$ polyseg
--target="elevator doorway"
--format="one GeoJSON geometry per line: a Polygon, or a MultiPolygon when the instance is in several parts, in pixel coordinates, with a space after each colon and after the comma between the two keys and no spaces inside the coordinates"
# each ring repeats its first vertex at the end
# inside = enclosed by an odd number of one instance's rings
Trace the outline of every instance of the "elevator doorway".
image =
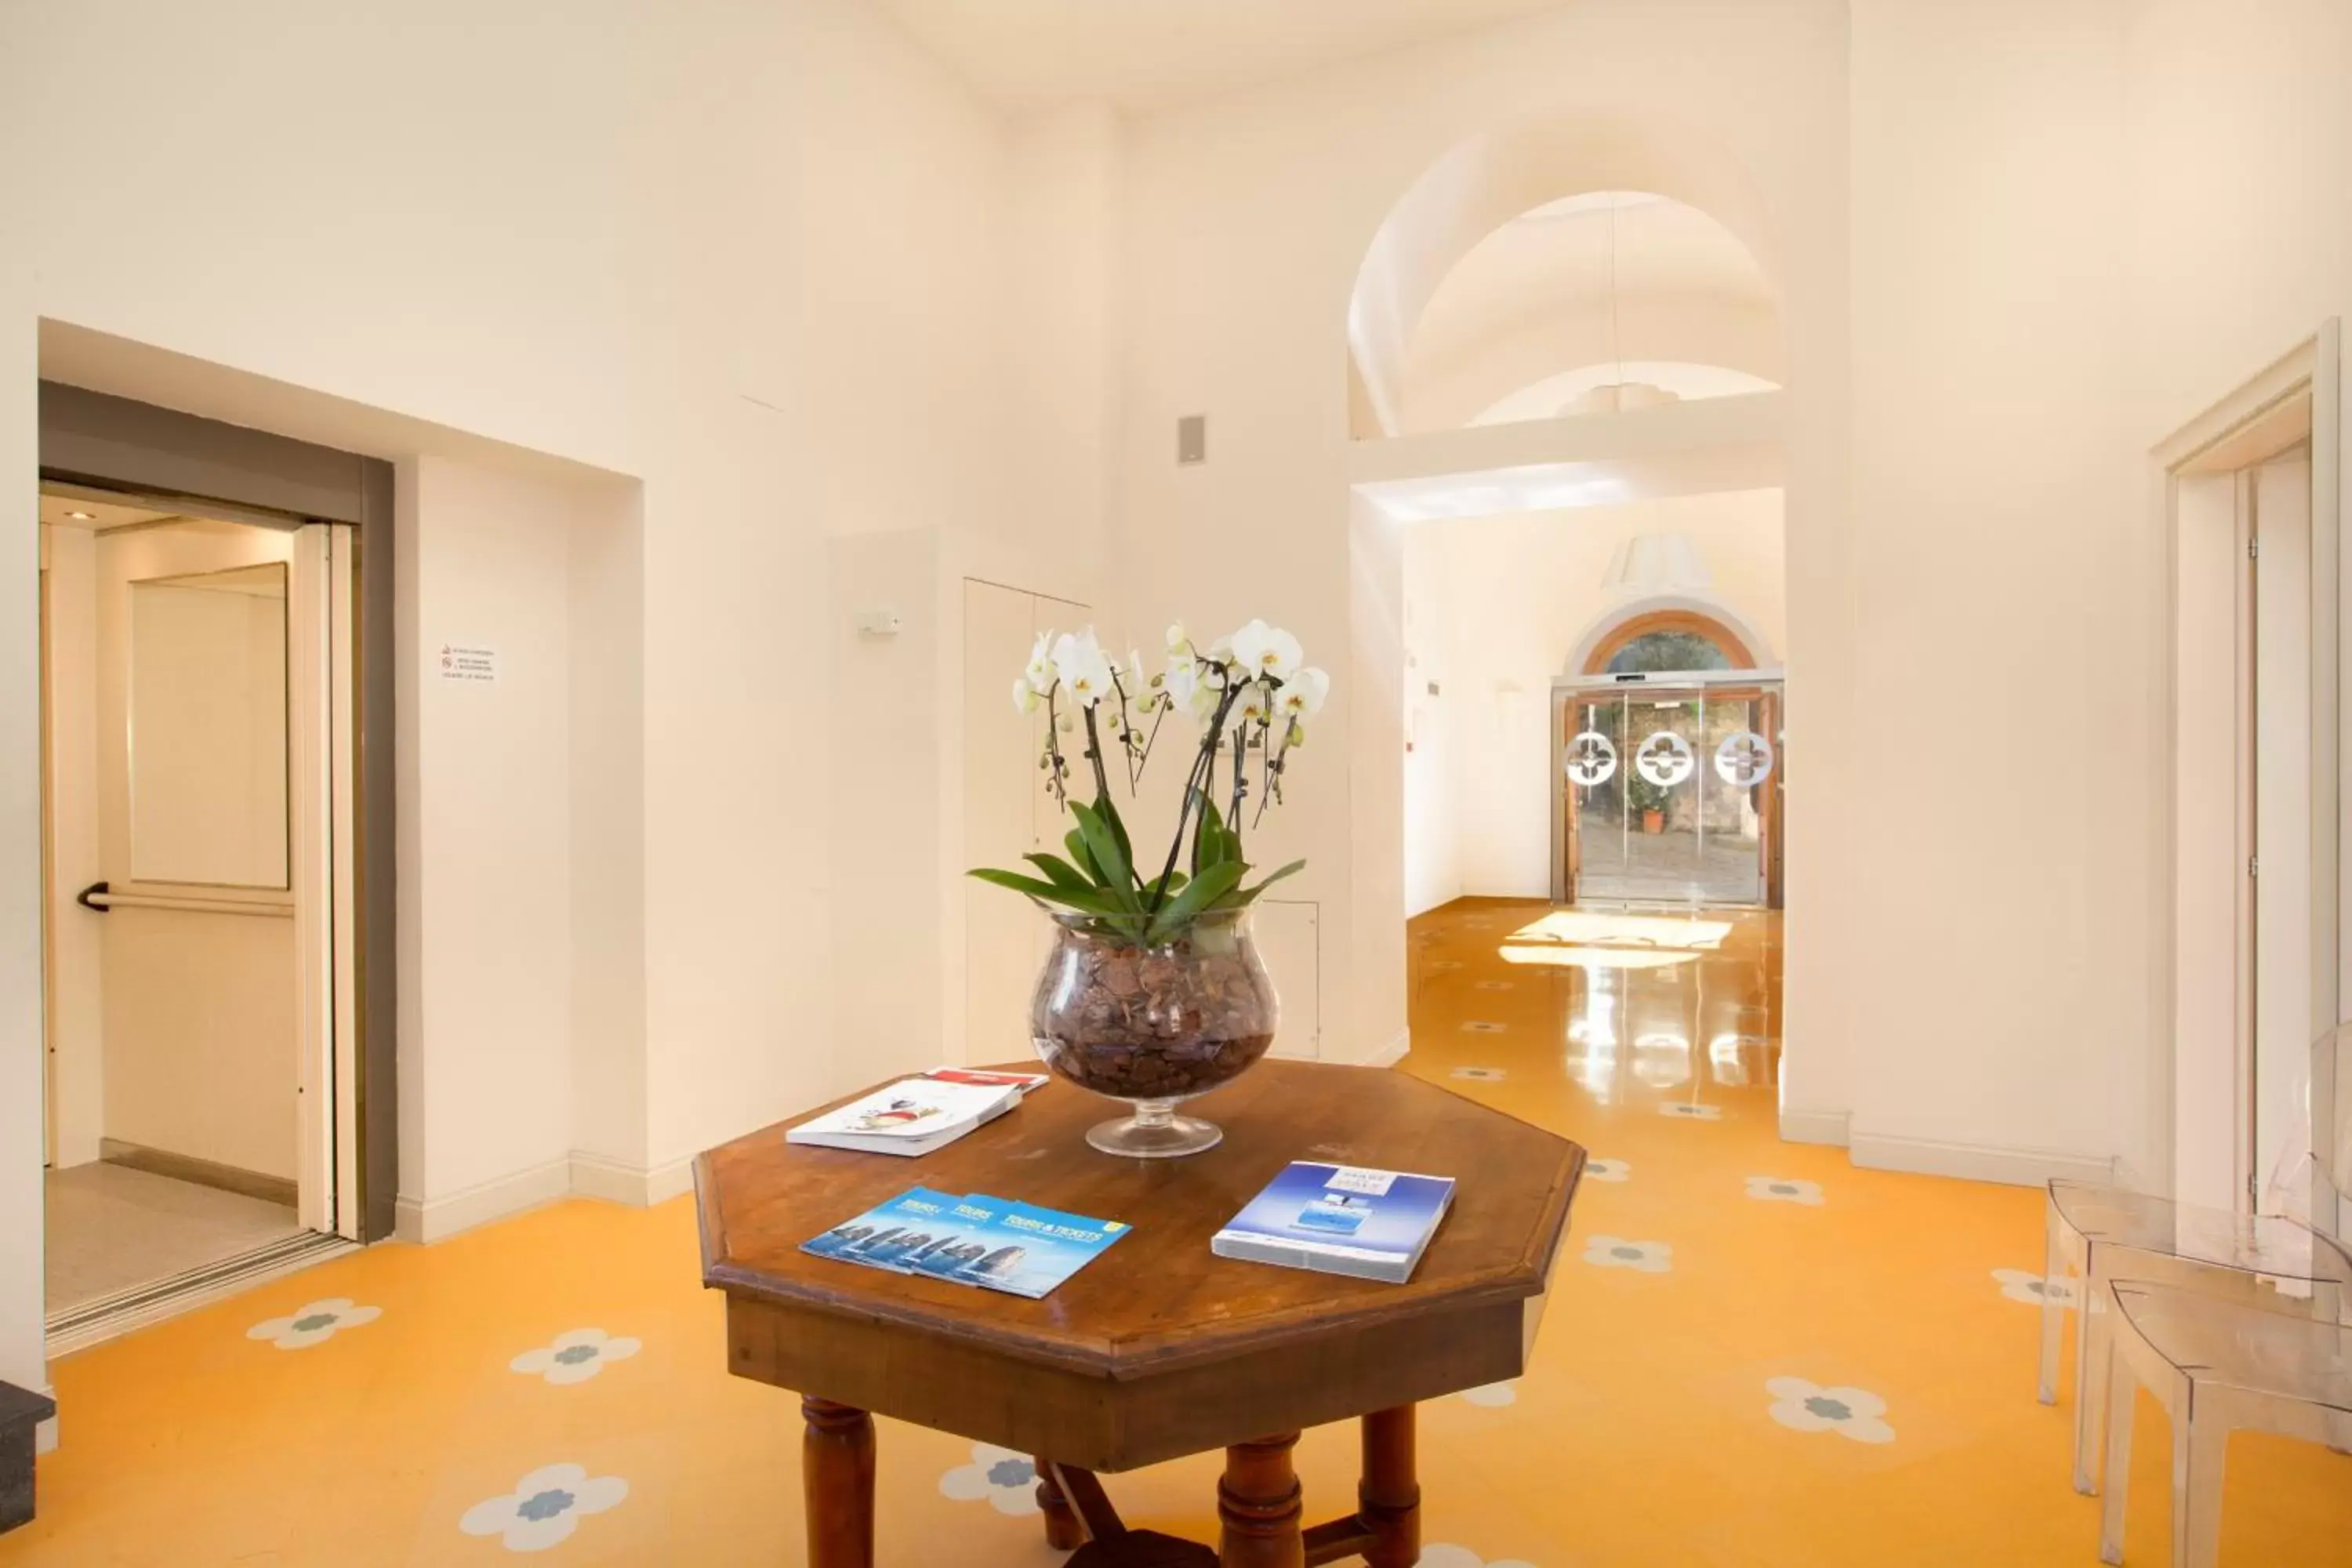
{"type": "Polygon", "coordinates": [[[53,483],[40,498],[47,1318],[53,1354],[359,1237],[353,591],[353,530],[346,524],[205,515],[173,504],[53,483]]]}
{"type": "Polygon", "coordinates": [[[1781,902],[1784,755],[1782,683],[1749,672],[1706,671],[1671,674],[1635,673],[1557,679],[1553,688],[1554,900],[1566,903],[1780,908],[1781,902]]]}

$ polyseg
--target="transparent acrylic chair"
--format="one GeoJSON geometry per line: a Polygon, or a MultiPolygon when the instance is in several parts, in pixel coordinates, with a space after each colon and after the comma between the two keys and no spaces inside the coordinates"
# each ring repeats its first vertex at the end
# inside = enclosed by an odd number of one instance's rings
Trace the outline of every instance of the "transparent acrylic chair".
{"type": "Polygon", "coordinates": [[[2320,1317],[2234,1304],[2195,1292],[2126,1280],[2108,1287],[2112,1322],[2106,1334],[2112,1352],[2100,1551],[2103,1563],[2121,1564],[2136,1392],[2145,1385],[2163,1405],[2172,1425],[2172,1561],[2175,1568],[2213,1568],[2218,1561],[2224,1459],[2228,1434],[2235,1430],[2262,1430],[2344,1448],[2352,1443],[2352,1368],[2346,1360],[2352,1338],[2333,1311],[2320,1317]]]}
{"type": "MultiPolygon", "coordinates": [[[[2275,1304],[2304,1312],[2317,1305],[2332,1321],[2339,1301],[2352,1297],[2352,1259],[2299,1221],[2281,1215],[2246,1215],[2091,1184],[2050,1182],[2046,1207],[2047,1243],[2038,1396],[2053,1404],[2064,1304],[2053,1286],[2071,1280],[2077,1314],[2074,1486],[2086,1495],[2095,1492],[2100,1419],[2105,1414],[2111,1286],[2121,1279],[2167,1286],[2258,1310],[2275,1304]]],[[[2298,1153],[2295,1164],[2308,1169],[2308,1160],[2298,1153]]]]}

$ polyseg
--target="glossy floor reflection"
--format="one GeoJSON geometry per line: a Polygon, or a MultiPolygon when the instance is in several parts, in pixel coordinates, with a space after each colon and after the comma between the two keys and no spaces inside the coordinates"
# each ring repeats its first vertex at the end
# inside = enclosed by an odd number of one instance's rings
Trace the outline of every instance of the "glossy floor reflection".
{"type": "MultiPolygon", "coordinates": [[[[2096,1563],[2096,1506],[2067,1485],[2069,1407],[2033,1400],[2040,1205],[2034,1192],[1854,1170],[1839,1150],[1782,1144],[1775,1129],[1777,922],[1763,914],[1668,921],[1466,900],[1412,923],[1413,1073],[1585,1142],[1593,1154],[1528,1376],[1429,1405],[1422,1416],[1428,1568],[1997,1568],[2096,1563]]],[[[58,1363],[67,1445],[42,1466],[42,1520],[0,1541],[0,1565],[490,1564],[529,1550],[549,1563],[761,1565],[801,1563],[795,1402],[723,1373],[719,1301],[700,1289],[689,1202],[645,1210],[569,1202],[425,1249],[392,1245],[342,1258],[58,1363]]],[[[1026,1458],[885,1422],[880,1437],[881,1563],[894,1568],[1058,1564],[1043,1542],[1026,1458]]],[[[2352,1459],[2259,1436],[2232,1443],[2223,1562],[2236,1568],[2352,1564],[2352,1459]]],[[[1199,1458],[1114,1479],[1113,1492],[1136,1525],[1207,1537],[1216,1460],[1199,1458]]],[[[2165,1427],[2147,1405],[2136,1453],[2131,1561],[2163,1563],[2165,1427]]],[[[1298,1452],[1310,1514],[1340,1511],[1353,1492],[1353,1434],[1340,1426],[1309,1433],[1298,1452]]]]}

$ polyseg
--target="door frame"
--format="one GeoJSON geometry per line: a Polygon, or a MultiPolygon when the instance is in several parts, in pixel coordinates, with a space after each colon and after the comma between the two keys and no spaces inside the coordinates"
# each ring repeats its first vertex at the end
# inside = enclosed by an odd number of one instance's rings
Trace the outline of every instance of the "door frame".
{"type": "Polygon", "coordinates": [[[339,753],[353,761],[333,810],[347,818],[357,876],[336,897],[349,899],[349,988],[338,1000],[348,1023],[346,1131],[333,1158],[351,1181],[338,1184],[338,1202],[362,1242],[391,1237],[398,1183],[397,1025],[397,921],[394,606],[398,519],[391,462],[44,379],[39,385],[39,479],[47,487],[80,489],[98,498],[284,528],[327,522],[350,528],[352,582],[340,630],[351,646],[348,735],[334,738],[339,753]]]}
{"type": "MultiPolygon", "coordinates": [[[[2352,834],[2338,781],[2352,774],[2352,730],[2341,709],[2352,688],[2340,626],[2341,606],[2352,598],[2352,567],[2340,545],[2341,456],[2345,439],[2339,322],[2334,319],[2150,450],[2149,507],[2166,557],[2157,585],[2155,672],[2163,755],[2150,862],[2158,868],[2145,1091],[2144,1162],[2126,1157],[2122,1174],[2136,1186],[2248,1212],[2257,1179],[2245,1104],[2253,971],[2252,707],[2246,500],[2241,476],[2309,440],[2311,474],[2309,585],[2311,1017],[2332,1024],[2352,985],[2341,933],[2352,928],[2339,853],[2352,834]],[[2231,1121],[2226,1173],[2214,1130],[2188,1120],[2220,1098],[2224,1072],[2231,1121]],[[2207,742],[2215,732],[2231,735],[2231,753],[2217,763],[2207,742]],[[2228,858],[2218,848],[2224,795],[2229,797],[2228,858]]],[[[2312,1106],[2315,1123],[2333,1108],[2312,1106]]]]}
{"type": "MultiPolygon", "coordinates": [[[[1785,672],[1774,668],[1557,676],[1551,680],[1550,743],[1547,764],[1551,805],[1549,810],[1551,900],[1556,903],[1574,903],[1582,868],[1576,794],[1565,782],[1560,760],[1572,732],[1567,727],[1570,706],[1582,695],[1599,691],[1651,689],[1673,691],[1697,689],[1703,697],[1719,688],[1727,698],[1747,695],[1764,703],[1774,750],[1771,786],[1759,816],[1759,884],[1763,896],[1760,903],[1714,906],[1730,908],[1781,908],[1784,750],[1780,736],[1785,697],[1785,672]]],[[[1620,767],[1630,765],[1630,759],[1620,758],[1620,767]]]]}

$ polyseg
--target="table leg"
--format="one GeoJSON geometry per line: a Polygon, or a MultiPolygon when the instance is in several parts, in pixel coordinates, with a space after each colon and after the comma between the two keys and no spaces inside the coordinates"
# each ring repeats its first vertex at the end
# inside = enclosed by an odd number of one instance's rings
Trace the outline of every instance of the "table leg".
{"type": "Polygon", "coordinates": [[[1055,1477],[1048,1461],[1041,1456],[1033,1460],[1039,1479],[1035,1497],[1043,1514],[1048,1545],[1057,1550],[1071,1551],[1086,1543],[1087,1533],[1055,1477]]]}
{"type": "Polygon", "coordinates": [[[806,1395],[802,1402],[805,1425],[803,1462],[808,1552],[810,1568],[872,1568],[875,1561],[875,1511],[876,1453],[873,1423],[867,1412],[806,1395]]]}
{"type": "Polygon", "coordinates": [[[1305,1552],[1301,1527],[1302,1500],[1291,1454],[1299,1434],[1293,1432],[1228,1447],[1225,1471],[1219,1486],[1220,1568],[1304,1568],[1305,1552]]]}
{"type": "Polygon", "coordinates": [[[1361,1422],[1362,1458],[1359,1515],[1375,1539],[1364,1554],[1368,1568],[1412,1568],[1421,1557],[1420,1492],[1416,1474],[1416,1406],[1409,1405],[1365,1415],[1361,1422]]]}

